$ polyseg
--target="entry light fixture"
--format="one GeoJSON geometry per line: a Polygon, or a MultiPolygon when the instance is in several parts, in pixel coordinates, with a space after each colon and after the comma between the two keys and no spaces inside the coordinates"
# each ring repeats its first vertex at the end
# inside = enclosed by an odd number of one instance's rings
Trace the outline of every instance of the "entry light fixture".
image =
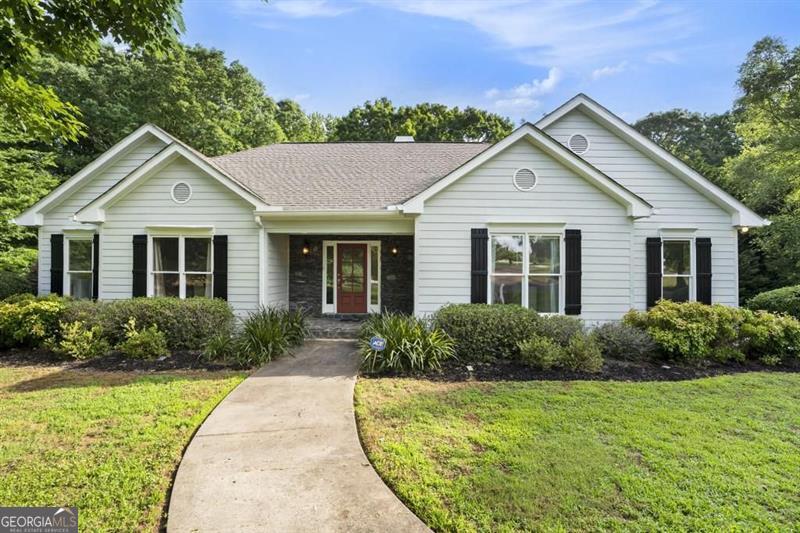
{"type": "Polygon", "coordinates": [[[394,255],[397,255],[398,253],[398,248],[395,246],[394,245],[391,249],[391,253],[394,255]]]}
{"type": "Polygon", "coordinates": [[[308,241],[307,240],[303,242],[302,250],[302,254],[304,255],[308,255],[310,252],[310,245],[308,241]]]}
{"type": "Polygon", "coordinates": [[[749,227],[747,226],[742,226],[740,227],[740,231],[743,235],[744,234],[748,233],[749,229],[749,227]]]}

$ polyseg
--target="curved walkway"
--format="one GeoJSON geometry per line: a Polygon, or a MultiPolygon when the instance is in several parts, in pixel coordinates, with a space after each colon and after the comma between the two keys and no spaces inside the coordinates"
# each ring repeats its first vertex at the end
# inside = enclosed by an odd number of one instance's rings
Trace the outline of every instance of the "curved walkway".
{"type": "Polygon", "coordinates": [[[373,470],[363,452],[358,438],[352,403],[358,364],[354,343],[347,341],[309,341],[295,354],[269,364],[242,382],[209,416],[187,448],[176,477],[169,506],[168,531],[175,533],[194,531],[400,531],[407,532],[430,530],[399,501],[373,470]]]}

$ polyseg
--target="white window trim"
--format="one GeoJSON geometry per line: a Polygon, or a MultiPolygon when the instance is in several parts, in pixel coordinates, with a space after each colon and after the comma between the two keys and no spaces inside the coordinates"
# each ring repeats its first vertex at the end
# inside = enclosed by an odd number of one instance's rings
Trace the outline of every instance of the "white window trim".
{"type": "Polygon", "coordinates": [[[557,313],[538,313],[542,315],[548,315],[565,314],[565,267],[564,263],[565,253],[565,241],[563,232],[546,232],[530,231],[508,232],[489,232],[487,256],[489,265],[487,279],[487,302],[493,303],[492,277],[516,277],[521,276],[523,285],[521,293],[523,307],[529,308],[528,277],[552,277],[557,276],[559,280],[559,300],[557,313]],[[494,274],[493,248],[492,239],[497,236],[519,236],[523,236],[523,274],[494,274]],[[530,250],[530,236],[545,237],[559,237],[559,274],[530,274],[529,256],[530,250]]]}
{"type": "Polygon", "coordinates": [[[381,241],[345,240],[324,240],[322,244],[322,281],[321,306],[323,314],[337,314],[338,298],[337,273],[338,265],[338,244],[367,244],[367,310],[368,313],[381,313],[382,297],[381,281],[382,279],[381,241]],[[333,266],[334,270],[333,275],[334,284],[333,299],[333,304],[326,303],[326,287],[327,273],[326,254],[328,245],[333,247],[333,266]],[[378,304],[371,304],[371,291],[372,283],[371,274],[372,260],[370,250],[373,246],[378,249],[378,304]]]}
{"type": "Polygon", "coordinates": [[[689,301],[696,301],[696,291],[695,240],[695,236],[676,236],[662,237],[661,256],[661,297],[663,298],[664,283],[663,281],[665,277],[684,278],[689,278],[689,301]],[[690,254],[690,274],[684,274],[680,275],[674,274],[665,274],[664,267],[664,250],[666,242],[688,242],[690,254]]]}
{"type": "MultiPolygon", "coordinates": [[[[71,296],[71,290],[70,275],[80,273],[93,275],[96,263],[93,240],[94,234],[90,235],[72,236],[65,235],[64,242],[64,266],[62,288],[63,296],[71,296]],[[91,270],[87,271],[83,270],[73,272],[70,268],[70,241],[86,241],[90,242],[91,258],[91,270]]],[[[92,280],[92,285],[90,289],[90,299],[95,297],[93,289],[93,277],[92,280]]]]}
{"type": "Polygon", "coordinates": [[[205,275],[211,275],[211,288],[213,297],[214,281],[214,240],[211,235],[183,234],[167,234],[158,233],[154,234],[148,234],[147,247],[147,297],[155,297],[154,286],[154,274],[158,273],[165,274],[179,274],[179,299],[186,299],[186,275],[198,274],[205,275]],[[185,271],[185,238],[202,238],[210,240],[210,257],[211,267],[210,272],[205,272],[185,271]],[[153,249],[154,251],[153,238],[178,238],[178,271],[153,271],[153,249]]]}

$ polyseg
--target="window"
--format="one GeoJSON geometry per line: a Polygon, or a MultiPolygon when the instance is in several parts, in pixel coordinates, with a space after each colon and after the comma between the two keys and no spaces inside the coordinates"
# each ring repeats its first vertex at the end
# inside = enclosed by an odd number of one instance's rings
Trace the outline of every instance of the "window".
{"type": "Polygon", "coordinates": [[[158,296],[167,296],[183,298],[192,297],[212,297],[213,278],[212,255],[212,238],[185,237],[152,237],[152,257],[153,295],[158,296]]]}
{"type": "Polygon", "coordinates": [[[376,246],[370,246],[370,304],[376,306],[379,304],[380,279],[379,270],[379,255],[380,249],[376,246]]]}
{"type": "Polygon", "coordinates": [[[556,235],[520,234],[518,235],[492,235],[491,240],[491,260],[490,291],[492,303],[524,305],[541,313],[559,313],[561,309],[562,266],[560,261],[561,253],[561,237],[556,235]]]}
{"type": "Polygon", "coordinates": [[[75,298],[88,299],[92,298],[92,276],[94,264],[93,251],[93,244],[92,240],[84,239],[67,239],[68,245],[67,265],[68,285],[68,292],[67,294],[75,298]]]}
{"type": "Polygon", "coordinates": [[[334,245],[330,244],[325,244],[325,300],[324,304],[332,306],[334,305],[334,293],[335,289],[334,278],[334,245]]]}
{"type": "Polygon", "coordinates": [[[662,298],[678,302],[693,300],[694,283],[693,274],[692,240],[664,240],[662,250],[662,298]]]}

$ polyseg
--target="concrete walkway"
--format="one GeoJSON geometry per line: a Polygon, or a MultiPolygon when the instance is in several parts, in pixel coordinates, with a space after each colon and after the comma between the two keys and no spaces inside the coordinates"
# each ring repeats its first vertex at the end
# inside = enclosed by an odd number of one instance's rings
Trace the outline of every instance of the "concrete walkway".
{"type": "Polygon", "coordinates": [[[361,448],[357,433],[352,402],[358,364],[354,343],[346,341],[310,341],[294,355],[269,364],[245,380],[212,412],[190,444],[179,467],[169,506],[168,531],[174,533],[193,531],[315,531],[429,531],[423,523],[400,502],[373,470],[361,448]]]}

